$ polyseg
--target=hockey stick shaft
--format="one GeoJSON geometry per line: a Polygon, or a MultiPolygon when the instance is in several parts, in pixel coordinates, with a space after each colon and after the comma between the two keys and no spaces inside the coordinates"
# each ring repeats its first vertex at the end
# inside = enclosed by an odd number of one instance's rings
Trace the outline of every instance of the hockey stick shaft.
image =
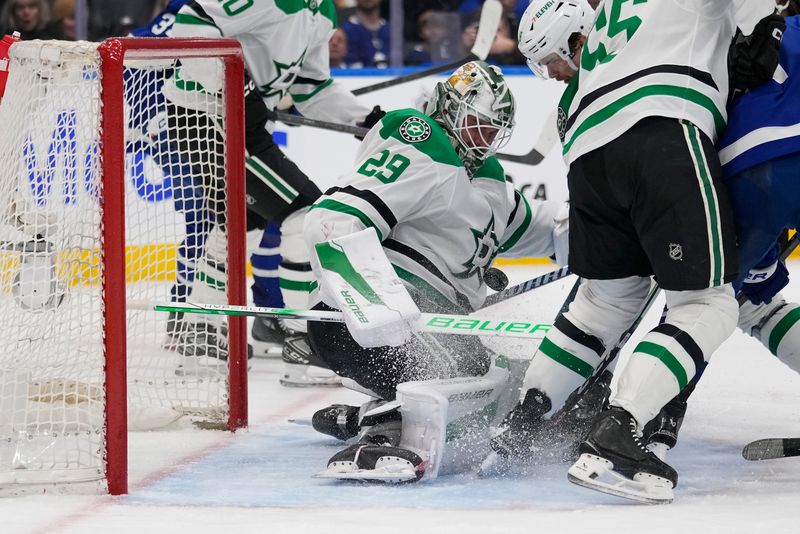
{"type": "Polygon", "coordinates": [[[756,461],[800,456],[800,438],[768,438],[751,442],[743,448],[742,454],[745,459],[751,461],[756,461]]]}
{"type": "Polygon", "coordinates": [[[477,59],[485,60],[489,53],[501,20],[503,8],[499,0],[486,0],[483,5],[479,22],[478,32],[475,43],[467,56],[454,62],[434,66],[408,75],[402,76],[353,90],[353,94],[357,96],[383,89],[444,72],[454,70],[466,63],[477,59]]]}
{"type": "Polygon", "coordinates": [[[571,273],[568,266],[564,266],[516,285],[507,288],[501,291],[488,296],[481,307],[482,309],[520,295],[569,276],[571,273]]]}
{"type": "MultiPolygon", "coordinates": [[[[309,118],[281,111],[275,110],[268,113],[271,121],[279,121],[285,124],[305,126],[348,134],[360,137],[364,137],[368,133],[369,129],[359,126],[325,121],[309,118]]],[[[520,155],[501,153],[494,154],[498,159],[531,165],[535,165],[539,163],[543,160],[544,156],[535,146],[528,154],[520,155]]]]}
{"type": "MultiPolygon", "coordinates": [[[[439,314],[423,313],[415,326],[415,331],[443,334],[488,336],[489,337],[516,337],[532,339],[541,339],[550,328],[551,324],[503,320],[491,320],[463,315],[439,314]]],[[[213,304],[200,304],[171,302],[129,301],[127,307],[131,309],[151,311],[216,315],[267,317],[329,322],[344,322],[344,316],[341,312],[333,311],[306,310],[213,304]]]]}

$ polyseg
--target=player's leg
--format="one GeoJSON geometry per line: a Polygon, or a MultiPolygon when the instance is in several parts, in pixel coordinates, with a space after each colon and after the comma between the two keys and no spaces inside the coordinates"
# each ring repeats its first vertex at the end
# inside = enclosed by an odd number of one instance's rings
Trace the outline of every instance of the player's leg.
{"type": "Polygon", "coordinates": [[[632,204],[632,219],[660,285],[665,289],[668,311],[664,322],[649,332],[637,346],[619,378],[617,391],[610,401],[610,408],[598,417],[586,441],[580,445],[581,457],[570,470],[570,479],[579,484],[634,499],[656,502],[670,501],[677,473],[643,446],[641,428],[655,416],[666,403],[684,389],[735,327],[738,311],[731,284],[736,272],[735,241],[732,212],[722,181],[719,162],[710,140],[691,124],[669,119],[652,118],[642,121],[603,150],[617,162],[615,175],[623,180],[633,178],[637,197],[632,204]],[[635,146],[637,158],[630,158],[635,146]]]}
{"type": "MultiPolygon", "coordinates": [[[[281,235],[279,226],[271,222],[267,222],[265,228],[256,235],[257,242],[247,248],[252,251],[251,260],[254,282],[252,287],[253,301],[256,306],[264,307],[283,308],[284,302],[279,283],[278,271],[281,261],[280,251],[281,235]]],[[[279,356],[283,346],[286,334],[284,327],[274,318],[255,317],[251,333],[255,357],[279,356]]]]}

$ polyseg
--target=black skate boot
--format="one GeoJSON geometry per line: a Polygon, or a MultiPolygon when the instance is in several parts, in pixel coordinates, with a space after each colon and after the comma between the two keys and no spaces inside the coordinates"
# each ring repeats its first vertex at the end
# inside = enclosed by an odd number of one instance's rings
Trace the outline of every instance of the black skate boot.
{"type": "Polygon", "coordinates": [[[361,420],[362,429],[359,442],[341,451],[330,458],[326,470],[317,474],[318,477],[342,480],[351,480],[380,483],[405,483],[418,481],[424,474],[426,463],[416,452],[399,447],[402,423],[399,406],[387,406],[387,411],[373,410],[361,420]]]}
{"type": "Polygon", "coordinates": [[[578,449],[581,442],[586,439],[594,421],[598,414],[608,408],[608,401],[610,393],[610,385],[613,375],[610,371],[604,371],[582,394],[578,394],[578,389],[570,395],[565,403],[564,407],[557,411],[548,422],[547,428],[542,430],[548,435],[551,449],[561,451],[561,460],[574,461],[578,456],[578,449]]]}
{"type": "Polygon", "coordinates": [[[251,331],[251,337],[255,357],[262,358],[279,357],[288,333],[277,318],[265,317],[255,317],[251,331]]]}
{"type": "Polygon", "coordinates": [[[677,397],[671,400],[668,404],[664,406],[656,417],[647,423],[642,431],[646,441],[648,449],[652,451],[658,458],[664,461],[666,456],[667,451],[675,447],[680,429],[687,409],[687,403],[677,397]]]}
{"type": "Polygon", "coordinates": [[[316,411],[312,417],[312,427],[319,432],[336,438],[343,441],[350,439],[358,435],[360,429],[359,420],[360,407],[356,406],[352,406],[341,404],[335,404],[326,408],[316,411]]]}
{"type": "MultiPolygon", "coordinates": [[[[163,346],[170,350],[174,350],[187,358],[179,364],[175,372],[179,376],[190,374],[214,372],[225,372],[229,353],[228,332],[226,323],[216,325],[209,322],[196,322],[185,320],[182,314],[176,314],[170,313],[167,323],[167,338],[163,346]]],[[[253,347],[248,344],[247,351],[248,360],[253,357],[253,347]]]]}
{"type": "Polygon", "coordinates": [[[540,449],[537,440],[544,421],[543,417],[551,408],[551,402],[547,395],[537,389],[529,389],[526,394],[524,399],[507,415],[490,440],[491,451],[482,464],[479,472],[480,476],[488,476],[505,474],[516,464],[529,463],[534,461],[540,449]]]}
{"type": "Polygon", "coordinates": [[[637,423],[630,413],[621,408],[613,406],[598,416],[586,440],[579,446],[580,458],[568,471],[568,478],[571,482],[595,490],[642,502],[657,504],[671,502],[673,498],[673,488],[677,482],[677,472],[647,449],[638,432],[637,423]]]}
{"type": "Polygon", "coordinates": [[[336,387],[341,385],[341,378],[328,368],[327,364],[320,359],[311,348],[309,342],[307,333],[287,337],[283,346],[282,355],[284,370],[280,383],[288,387],[300,387],[321,386],[336,387]]]}

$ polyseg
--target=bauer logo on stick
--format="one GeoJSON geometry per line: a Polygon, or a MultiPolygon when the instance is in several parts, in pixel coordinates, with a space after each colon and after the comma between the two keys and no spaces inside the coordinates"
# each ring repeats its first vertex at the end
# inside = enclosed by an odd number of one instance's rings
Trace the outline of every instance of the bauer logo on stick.
{"type": "Polygon", "coordinates": [[[429,138],[431,134],[431,128],[429,124],[423,120],[417,117],[410,117],[401,124],[399,129],[399,133],[404,140],[411,143],[423,142],[429,138]]]}

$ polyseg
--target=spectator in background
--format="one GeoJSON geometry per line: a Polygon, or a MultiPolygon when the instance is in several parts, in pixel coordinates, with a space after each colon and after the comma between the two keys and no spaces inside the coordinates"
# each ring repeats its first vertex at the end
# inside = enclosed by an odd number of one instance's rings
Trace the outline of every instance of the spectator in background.
{"type": "Polygon", "coordinates": [[[463,56],[457,32],[452,36],[453,20],[457,31],[458,23],[458,15],[456,14],[429,10],[422,13],[419,18],[418,25],[418,33],[421,40],[411,46],[405,55],[405,65],[421,65],[452,60],[463,56]]]}
{"type": "Polygon", "coordinates": [[[343,23],[342,28],[347,35],[349,50],[345,62],[354,67],[374,67],[383,68],[388,66],[388,61],[390,42],[390,28],[386,20],[382,18],[380,12],[382,0],[356,0],[355,12],[343,23]]]}
{"type": "Polygon", "coordinates": [[[362,66],[349,65],[344,61],[348,53],[348,39],[347,35],[341,28],[337,28],[334,32],[329,41],[329,58],[330,68],[334,69],[339,68],[358,68],[362,66]]]}
{"type": "MultiPolygon", "coordinates": [[[[513,17],[513,10],[507,10],[500,21],[487,61],[504,65],[522,65],[526,63],[524,57],[518,50],[516,35],[516,29],[518,25],[513,17]]],[[[462,42],[465,50],[470,50],[476,41],[480,9],[467,16],[465,20],[465,27],[462,34],[462,42]]],[[[503,1],[504,5],[510,5],[508,1],[503,1]]]]}
{"type": "Polygon", "coordinates": [[[75,4],[75,0],[55,0],[52,10],[52,21],[50,25],[50,30],[53,35],[53,38],[74,41],[76,37],[75,4]]]}
{"type": "Polygon", "coordinates": [[[15,31],[20,32],[22,40],[39,39],[47,39],[54,38],[47,27],[50,20],[50,6],[45,0],[7,0],[0,13],[0,25],[2,29],[1,34],[9,34],[15,31]]]}

